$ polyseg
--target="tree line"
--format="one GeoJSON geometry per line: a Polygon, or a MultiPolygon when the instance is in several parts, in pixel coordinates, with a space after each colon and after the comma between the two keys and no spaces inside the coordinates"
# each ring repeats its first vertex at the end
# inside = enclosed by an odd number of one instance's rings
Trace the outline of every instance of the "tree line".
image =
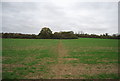
{"type": "Polygon", "coordinates": [[[49,28],[45,27],[44,28],[43,27],[38,35],[32,34],[28,34],[14,33],[0,33],[1,38],[14,38],[29,39],[71,39],[86,38],[97,38],[112,39],[120,39],[120,35],[115,34],[111,35],[108,35],[108,33],[102,34],[103,35],[89,34],[85,33],[84,35],[84,33],[80,33],[74,34],[74,32],[73,31],[69,31],[65,32],[67,31],[57,32],[52,33],[52,32],[49,28]]]}

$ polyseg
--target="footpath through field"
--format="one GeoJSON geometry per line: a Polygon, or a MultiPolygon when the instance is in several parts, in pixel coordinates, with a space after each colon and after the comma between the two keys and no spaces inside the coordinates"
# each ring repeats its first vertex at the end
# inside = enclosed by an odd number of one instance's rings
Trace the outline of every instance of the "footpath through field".
{"type": "Polygon", "coordinates": [[[68,68],[66,64],[64,64],[65,58],[64,57],[68,55],[68,51],[67,50],[63,44],[61,40],[60,39],[57,47],[58,59],[58,63],[55,65],[51,67],[51,72],[53,76],[54,74],[54,79],[61,79],[62,77],[62,75],[64,75],[68,68]]]}
{"type": "Polygon", "coordinates": [[[77,60],[74,58],[64,58],[70,55],[68,53],[69,49],[68,51],[67,49],[63,43],[62,44],[62,40],[59,40],[59,42],[57,48],[58,58],[57,59],[58,63],[54,65],[51,66],[51,70],[50,71],[51,75],[53,75],[52,79],[65,79],[69,78],[73,79],[75,77],[69,77],[66,75],[73,75],[77,73],[77,71],[76,73],[77,69],[76,70],[75,72],[73,69],[75,68],[70,64],[67,64],[64,62],[72,60],[77,60]]]}

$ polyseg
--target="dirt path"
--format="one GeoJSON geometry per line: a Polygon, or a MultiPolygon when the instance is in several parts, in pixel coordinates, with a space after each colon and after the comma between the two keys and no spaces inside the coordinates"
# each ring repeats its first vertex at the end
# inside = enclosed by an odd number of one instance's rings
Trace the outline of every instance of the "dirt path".
{"type": "Polygon", "coordinates": [[[70,71],[71,69],[72,71],[71,65],[69,64],[64,64],[65,61],[70,60],[76,60],[73,58],[63,58],[67,56],[68,56],[68,51],[63,44],[61,40],[60,40],[57,47],[58,59],[58,63],[57,64],[52,66],[51,68],[51,72],[53,76],[54,75],[53,79],[66,79],[62,76],[71,74],[70,71]]]}
{"type": "Polygon", "coordinates": [[[68,51],[66,50],[65,46],[63,46],[62,42],[60,41],[62,40],[60,40],[57,47],[58,57],[58,64],[64,63],[63,62],[63,60],[65,60],[63,57],[67,56],[68,51]]]}
{"type": "Polygon", "coordinates": [[[65,49],[65,45],[64,47],[62,43],[61,41],[62,40],[60,40],[57,47],[58,59],[58,63],[55,65],[51,67],[51,72],[53,76],[54,74],[54,79],[61,79],[62,77],[63,74],[64,76],[66,69],[67,71],[66,64],[63,64],[65,59],[66,58],[62,58],[66,56],[67,56],[68,51],[65,49]]]}

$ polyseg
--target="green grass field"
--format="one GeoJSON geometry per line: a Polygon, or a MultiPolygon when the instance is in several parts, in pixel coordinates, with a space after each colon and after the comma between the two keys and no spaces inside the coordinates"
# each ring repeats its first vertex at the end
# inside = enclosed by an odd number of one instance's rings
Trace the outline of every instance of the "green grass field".
{"type": "Polygon", "coordinates": [[[65,40],[49,39],[2,39],[2,63],[3,71],[2,73],[3,79],[105,79],[109,78],[114,79],[120,78],[118,76],[118,40],[114,39],[100,39],[86,38],[82,38],[80,39],[65,40]]]}

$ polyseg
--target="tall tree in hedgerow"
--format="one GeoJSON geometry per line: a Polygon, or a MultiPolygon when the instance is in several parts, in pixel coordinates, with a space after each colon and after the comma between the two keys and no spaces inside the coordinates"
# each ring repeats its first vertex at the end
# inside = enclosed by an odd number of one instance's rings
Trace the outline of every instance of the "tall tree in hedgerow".
{"type": "Polygon", "coordinates": [[[39,34],[40,38],[47,39],[48,39],[52,38],[52,32],[49,28],[45,27],[43,28],[42,29],[39,34]]]}

